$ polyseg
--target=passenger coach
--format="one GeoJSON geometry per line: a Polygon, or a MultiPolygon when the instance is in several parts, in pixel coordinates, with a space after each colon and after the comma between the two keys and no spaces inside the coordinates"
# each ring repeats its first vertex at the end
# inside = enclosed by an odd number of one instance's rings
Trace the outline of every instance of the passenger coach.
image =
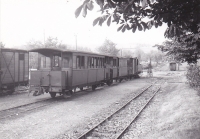
{"type": "Polygon", "coordinates": [[[29,51],[38,53],[38,67],[36,71],[31,71],[30,74],[31,75],[30,80],[30,91],[35,91],[34,95],[39,95],[45,92],[49,92],[52,98],[56,97],[56,93],[64,94],[68,96],[72,95],[72,90],[78,87],[81,91],[86,86],[92,86],[92,90],[95,90],[96,87],[105,83],[111,85],[114,79],[120,81],[125,78],[131,78],[137,74],[137,68],[138,62],[137,58],[120,58],[111,56],[79,51],[64,50],[48,48],[40,48],[36,49],[33,49],[29,51]]]}

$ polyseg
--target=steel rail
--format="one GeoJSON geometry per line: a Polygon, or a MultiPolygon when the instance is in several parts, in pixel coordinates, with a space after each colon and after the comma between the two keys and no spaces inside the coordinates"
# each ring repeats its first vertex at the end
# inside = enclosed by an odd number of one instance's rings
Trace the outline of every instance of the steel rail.
{"type": "MultiPolygon", "coordinates": [[[[1,110],[0,112],[0,119],[5,119],[5,118],[13,116],[17,114],[26,112],[34,110],[34,109],[38,109],[39,108],[44,107],[52,103],[53,103],[57,102],[52,100],[56,100],[55,99],[49,98],[47,99],[41,100],[39,101],[26,104],[14,107],[7,109],[1,110]],[[32,105],[33,105],[37,104],[36,105],[43,102],[47,102],[49,101],[53,101],[53,102],[43,105],[40,105],[36,107],[30,108],[32,109],[19,110],[19,112],[16,112],[13,110],[17,109],[15,110],[22,108],[28,107],[32,105]],[[7,112],[9,113],[13,113],[5,116],[1,116],[2,115],[4,115],[2,114],[7,112]],[[12,112],[13,111],[15,112],[12,112]]],[[[88,89],[84,89],[83,91],[86,91],[90,89],[89,87],[88,89]]],[[[81,90],[78,91],[74,93],[82,92],[81,91],[81,90]]],[[[56,98],[62,97],[64,96],[60,96],[56,98]]]]}
{"type": "Polygon", "coordinates": [[[5,116],[0,116],[0,119],[4,119],[15,115],[21,113],[22,113],[36,109],[42,107],[49,105],[49,103],[45,105],[40,105],[36,107],[30,108],[32,109],[27,109],[23,110],[23,108],[28,107],[32,106],[30,105],[35,105],[36,103],[36,105],[42,102],[46,102],[47,100],[47,102],[53,99],[47,99],[39,101],[26,104],[14,107],[7,109],[2,110],[0,111],[0,115],[4,115],[5,116]],[[10,114],[4,114],[6,115],[2,114],[5,113],[7,112],[10,114]],[[20,110],[16,112],[15,110],[20,110]]]}
{"type": "Polygon", "coordinates": [[[159,91],[161,87],[159,87],[155,92],[153,95],[147,102],[140,110],[137,114],[132,120],[132,122],[131,120],[129,124],[127,124],[127,125],[121,133],[119,133],[115,139],[120,139],[128,129],[131,125],[137,118],[145,108],[150,102],[154,97],[158,91],[159,91]]]}
{"type": "Polygon", "coordinates": [[[132,98],[121,107],[116,110],[116,111],[105,118],[98,123],[93,127],[87,131],[83,133],[79,136],[78,137],[77,139],[83,139],[91,132],[97,127],[107,120],[108,119],[112,117],[112,116],[118,112],[123,108],[133,101],[135,99],[138,97],[152,86],[152,84],[147,87],[140,93],[132,98]]]}

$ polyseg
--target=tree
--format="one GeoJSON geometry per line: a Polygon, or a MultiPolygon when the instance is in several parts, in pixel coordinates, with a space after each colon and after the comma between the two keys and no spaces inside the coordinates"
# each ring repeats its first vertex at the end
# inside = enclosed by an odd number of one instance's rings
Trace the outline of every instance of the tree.
{"type": "MultiPolygon", "coordinates": [[[[67,49],[67,45],[65,44],[61,44],[63,43],[59,42],[57,38],[49,37],[48,37],[44,44],[40,41],[38,41],[32,40],[28,42],[26,46],[28,49],[41,48],[56,48],[63,49],[67,49]]],[[[37,58],[35,57],[39,56],[35,53],[30,53],[29,60],[29,64],[31,68],[37,68],[37,58]]]]}
{"type": "MultiPolygon", "coordinates": [[[[130,30],[134,33],[137,29],[140,31],[150,29],[154,26],[155,27],[162,26],[163,23],[166,23],[168,26],[164,34],[166,38],[174,39],[188,50],[193,49],[190,54],[191,55],[184,55],[186,60],[188,59],[188,56],[192,55],[196,55],[195,58],[197,59],[199,58],[200,40],[200,4],[199,0],[94,0],[100,8],[102,15],[93,21],[93,25],[99,24],[100,26],[106,21],[107,25],[110,26],[111,22],[115,22],[120,25],[117,31],[125,32],[126,30],[130,30]]],[[[88,10],[92,10],[94,4],[93,0],[86,0],[79,6],[75,12],[75,16],[78,17],[82,10],[82,16],[86,16],[88,10]]],[[[189,63],[191,61],[187,61],[189,63]]]]}
{"type": "Polygon", "coordinates": [[[146,55],[147,54],[143,52],[145,51],[143,51],[139,48],[137,48],[134,52],[134,56],[138,58],[139,61],[146,61],[147,60],[146,55]]]}
{"type": "Polygon", "coordinates": [[[28,42],[26,46],[28,49],[41,48],[56,48],[63,49],[67,49],[67,45],[62,43],[60,40],[59,42],[56,36],[56,38],[50,37],[49,36],[45,42],[45,44],[44,44],[40,41],[38,41],[32,40],[28,42]]]}
{"type": "Polygon", "coordinates": [[[25,46],[27,47],[25,48],[32,49],[39,48],[43,48],[44,46],[44,44],[40,41],[30,40],[25,46]]]}
{"type": "Polygon", "coordinates": [[[122,57],[130,58],[134,57],[134,53],[131,51],[126,49],[122,49],[121,51],[122,55],[122,57]]]}
{"type": "MultiPolygon", "coordinates": [[[[78,46],[78,51],[80,51],[91,52],[93,51],[89,48],[91,47],[78,46]]],[[[73,47],[73,49],[74,49],[74,48],[73,47]]]]}
{"type": "Polygon", "coordinates": [[[200,51],[198,47],[193,47],[191,46],[189,50],[187,47],[187,45],[183,45],[185,44],[179,42],[175,40],[168,40],[164,42],[163,41],[162,45],[157,45],[156,43],[155,47],[159,47],[157,48],[161,50],[161,51],[166,52],[166,56],[168,60],[175,60],[177,62],[181,62],[196,63],[199,58],[199,53],[200,51]]]}
{"type": "Polygon", "coordinates": [[[157,66],[159,63],[159,61],[160,63],[163,59],[165,55],[160,51],[152,51],[150,52],[152,55],[152,60],[156,62],[157,66]]]}
{"type": "Polygon", "coordinates": [[[5,43],[4,45],[1,41],[0,44],[0,48],[4,48],[5,47],[5,43]]]}
{"type": "Polygon", "coordinates": [[[45,43],[45,47],[50,48],[54,48],[67,49],[67,45],[63,44],[62,43],[58,41],[57,36],[56,38],[50,37],[48,37],[45,43]]]}
{"type": "Polygon", "coordinates": [[[109,54],[107,55],[117,56],[120,50],[115,47],[117,45],[111,41],[107,39],[106,38],[104,42],[98,49],[98,51],[103,54],[109,54]]]}

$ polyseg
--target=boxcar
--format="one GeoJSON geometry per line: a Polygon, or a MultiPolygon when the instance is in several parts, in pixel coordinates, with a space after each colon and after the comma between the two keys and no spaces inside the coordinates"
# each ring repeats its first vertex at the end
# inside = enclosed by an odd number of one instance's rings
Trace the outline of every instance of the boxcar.
{"type": "Polygon", "coordinates": [[[29,80],[29,56],[28,51],[24,50],[7,48],[0,48],[0,92],[5,91],[6,91],[11,94],[12,93],[13,93],[15,87],[19,85],[27,85],[29,80]]]}

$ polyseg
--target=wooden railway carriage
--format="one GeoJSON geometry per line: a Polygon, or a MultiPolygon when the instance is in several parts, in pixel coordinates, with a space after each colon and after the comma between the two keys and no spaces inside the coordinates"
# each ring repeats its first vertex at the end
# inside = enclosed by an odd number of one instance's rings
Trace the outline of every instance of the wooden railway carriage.
{"type": "Polygon", "coordinates": [[[48,48],[40,48],[36,49],[30,50],[30,52],[38,52],[38,70],[29,72],[31,76],[30,79],[30,91],[35,91],[34,95],[39,95],[44,92],[50,92],[51,97],[55,97],[56,93],[64,94],[70,96],[72,92],[72,90],[78,87],[82,90],[86,86],[91,86],[94,91],[96,87],[105,83],[111,85],[114,79],[116,80],[120,79],[120,81],[128,76],[132,77],[133,75],[133,59],[127,58],[120,58],[106,55],[102,55],[93,53],[76,51],[68,50],[64,50],[48,48]],[[132,61],[128,66],[127,60],[132,61]]]}
{"type": "Polygon", "coordinates": [[[30,50],[30,52],[38,52],[38,70],[29,72],[31,76],[30,79],[30,91],[35,91],[39,94],[44,92],[49,92],[52,97],[56,97],[55,96],[57,92],[64,94],[70,95],[72,93],[72,89],[74,89],[78,87],[82,90],[84,86],[92,86],[93,91],[96,87],[104,82],[111,84],[112,78],[117,76],[117,71],[114,67],[113,71],[113,62],[115,58],[107,56],[91,53],[75,51],[67,51],[58,49],[46,48],[40,48],[36,49],[30,50]]]}
{"type": "Polygon", "coordinates": [[[28,51],[18,49],[0,48],[0,92],[4,91],[8,91],[9,95],[10,94],[14,92],[14,88],[19,85],[26,85],[28,84],[29,76],[29,56],[28,51]]]}
{"type": "Polygon", "coordinates": [[[121,81],[123,79],[132,79],[133,77],[137,77],[139,73],[138,68],[138,60],[135,56],[135,58],[119,58],[119,75],[118,79],[121,81]]]}
{"type": "Polygon", "coordinates": [[[119,58],[119,77],[117,77],[121,80],[120,81],[125,78],[127,78],[128,73],[129,69],[128,64],[129,62],[127,61],[131,58],[119,58]]]}

